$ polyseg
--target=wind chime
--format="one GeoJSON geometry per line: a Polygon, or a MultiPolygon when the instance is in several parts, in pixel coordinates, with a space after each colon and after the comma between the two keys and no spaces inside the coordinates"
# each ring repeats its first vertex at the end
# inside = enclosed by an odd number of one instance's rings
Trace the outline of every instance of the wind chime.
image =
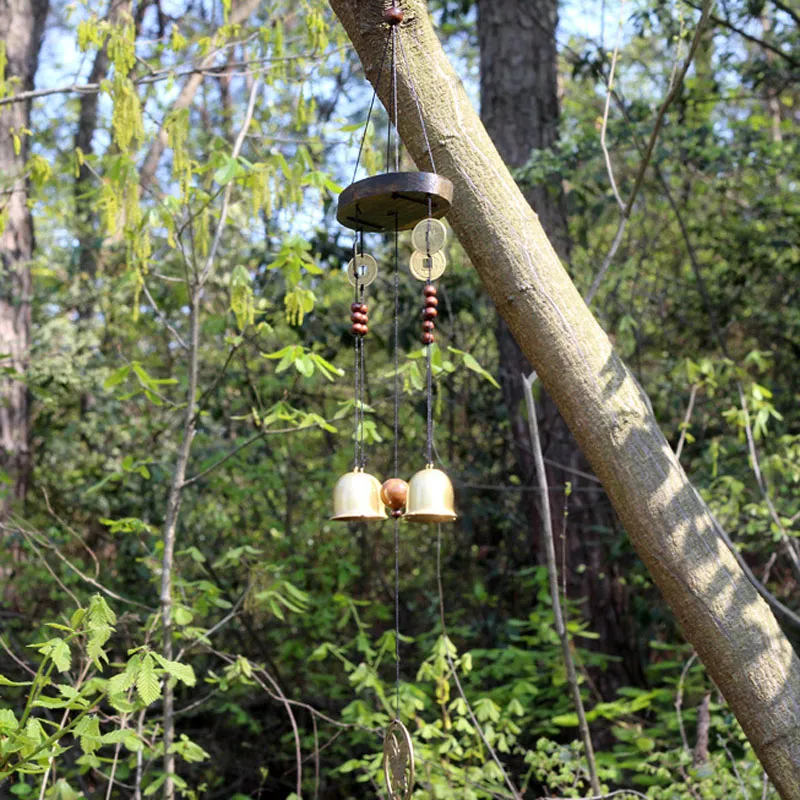
{"type": "Polygon", "coordinates": [[[413,790],[415,769],[412,739],[400,718],[399,583],[400,519],[423,524],[455,521],[453,486],[445,473],[434,466],[433,445],[432,347],[438,313],[437,289],[434,283],[446,270],[446,228],[440,220],[450,209],[453,193],[452,182],[438,175],[413,83],[409,87],[419,115],[431,168],[431,172],[400,172],[400,143],[398,129],[397,71],[398,53],[407,65],[400,27],[404,14],[394,1],[384,14],[387,37],[351,184],[339,196],[337,218],[340,224],[355,231],[353,254],[346,271],[354,292],[351,314],[355,369],[354,402],[355,449],[353,470],[340,478],[333,490],[334,521],[356,522],[385,520],[388,506],[394,526],[396,681],[395,717],[385,733],[383,766],[388,794],[391,800],[409,800],[413,790]],[[376,259],[364,251],[364,233],[391,233],[394,246],[394,476],[383,483],[366,471],[364,436],[365,338],[370,332],[366,291],[379,274],[376,259]],[[414,278],[424,283],[421,340],[426,349],[426,438],[425,465],[407,482],[399,477],[399,232],[412,229],[413,252],[408,267],[414,278]],[[386,160],[387,173],[354,182],[388,52],[390,51],[389,117],[386,160]]]}

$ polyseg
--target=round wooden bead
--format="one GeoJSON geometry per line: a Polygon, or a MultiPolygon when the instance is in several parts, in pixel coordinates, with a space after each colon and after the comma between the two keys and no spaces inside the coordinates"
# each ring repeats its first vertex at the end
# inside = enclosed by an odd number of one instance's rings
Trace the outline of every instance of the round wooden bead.
{"type": "Polygon", "coordinates": [[[356,302],[355,302],[351,304],[351,311],[355,313],[356,312],[360,312],[363,304],[356,302]]]}
{"type": "Polygon", "coordinates": [[[437,294],[437,289],[435,285],[430,284],[425,286],[423,292],[426,297],[435,297],[437,294]]]}
{"type": "Polygon", "coordinates": [[[368,316],[365,314],[356,312],[351,315],[351,320],[353,323],[364,324],[368,324],[368,316]]]}
{"type": "Polygon", "coordinates": [[[401,23],[404,17],[403,11],[399,8],[393,6],[386,9],[384,13],[384,20],[390,25],[397,25],[401,23]]]}
{"type": "Polygon", "coordinates": [[[438,312],[436,308],[427,308],[423,309],[423,318],[426,320],[433,320],[438,316],[438,312]]]}
{"type": "Polygon", "coordinates": [[[368,308],[367,304],[361,303],[359,305],[358,311],[363,314],[367,314],[368,312],[368,308]]]}
{"type": "Polygon", "coordinates": [[[431,345],[434,341],[434,334],[430,332],[424,332],[422,335],[421,340],[424,345],[431,345]]]}
{"type": "Polygon", "coordinates": [[[438,298],[434,296],[429,296],[425,298],[425,306],[430,308],[434,308],[438,307],[438,298]]]}
{"type": "Polygon", "coordinates": [[[382,502],[391,509],[396,510],[401,509],[405,507],[409,488],[407,482],[398,478],[392,478],[383,483],[380,494],[382,502]]]}
{"type": "Polygon", "coordinates": [[[432,332],[435,327],[433,320],[427,320],[422,323],[422,328],[424,332],[432,332]]]}
{"type": "Polygon", "coordinates": [[[360,323],[352,324],[351,330],[352,334],[358,336],[365,336],[368,332],[368,326],[360,323]]]}

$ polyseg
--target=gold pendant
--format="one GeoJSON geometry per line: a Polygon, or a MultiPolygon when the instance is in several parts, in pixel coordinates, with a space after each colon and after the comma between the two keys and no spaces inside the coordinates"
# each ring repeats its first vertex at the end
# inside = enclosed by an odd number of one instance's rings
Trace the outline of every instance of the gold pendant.
{"type": "Polygon", "coordinates": [[[383,765],[386,784],[390,800],[409,800],[413,791],[415,775],[415,767],[413,745],[409,732],[399,720],[395,719],[390,725],[385,735],[383,765]]]}

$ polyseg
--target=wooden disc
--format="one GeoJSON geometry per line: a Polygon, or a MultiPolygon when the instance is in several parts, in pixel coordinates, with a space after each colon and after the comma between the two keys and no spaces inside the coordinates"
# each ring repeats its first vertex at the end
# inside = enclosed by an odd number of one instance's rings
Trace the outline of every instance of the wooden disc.
{"type": "Polygon", "coordinates": [[[431,217],[440,218],[450,210],[453,193],[453,185],[448,179],[432,173],[422,172],[401,172],[384,174],[364,179],[348,186],[339,196],[337,215],[337,220],[345,227],[366,232],[390,231],[395,229],[395,219],[398,231],[412,228],[420,221],[428,217],[428,201],[430,197],[431,217]]]}

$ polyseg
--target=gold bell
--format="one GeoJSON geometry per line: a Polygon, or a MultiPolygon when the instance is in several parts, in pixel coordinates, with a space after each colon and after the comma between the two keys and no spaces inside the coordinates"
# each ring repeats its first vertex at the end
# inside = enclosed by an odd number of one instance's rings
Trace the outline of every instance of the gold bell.
{"type": "Polygon", "coordinates": [[[362,467],[357,469],[342,476],[335,485],[333,497],[333,521],[355,521],[382,520],[387,518],[384,506],[380,498],[381,484],[374,476],[364,472],[362,467]]]}
{"type": "Polygon", "coordinates": [[[457,517],[454,508],[454,494],[451,481],[445,473],[429,464],[423,469],[414,474],[409,483],[408,495],[405,518],[412,522],[427,523],[453,522],[457,517]]]}

